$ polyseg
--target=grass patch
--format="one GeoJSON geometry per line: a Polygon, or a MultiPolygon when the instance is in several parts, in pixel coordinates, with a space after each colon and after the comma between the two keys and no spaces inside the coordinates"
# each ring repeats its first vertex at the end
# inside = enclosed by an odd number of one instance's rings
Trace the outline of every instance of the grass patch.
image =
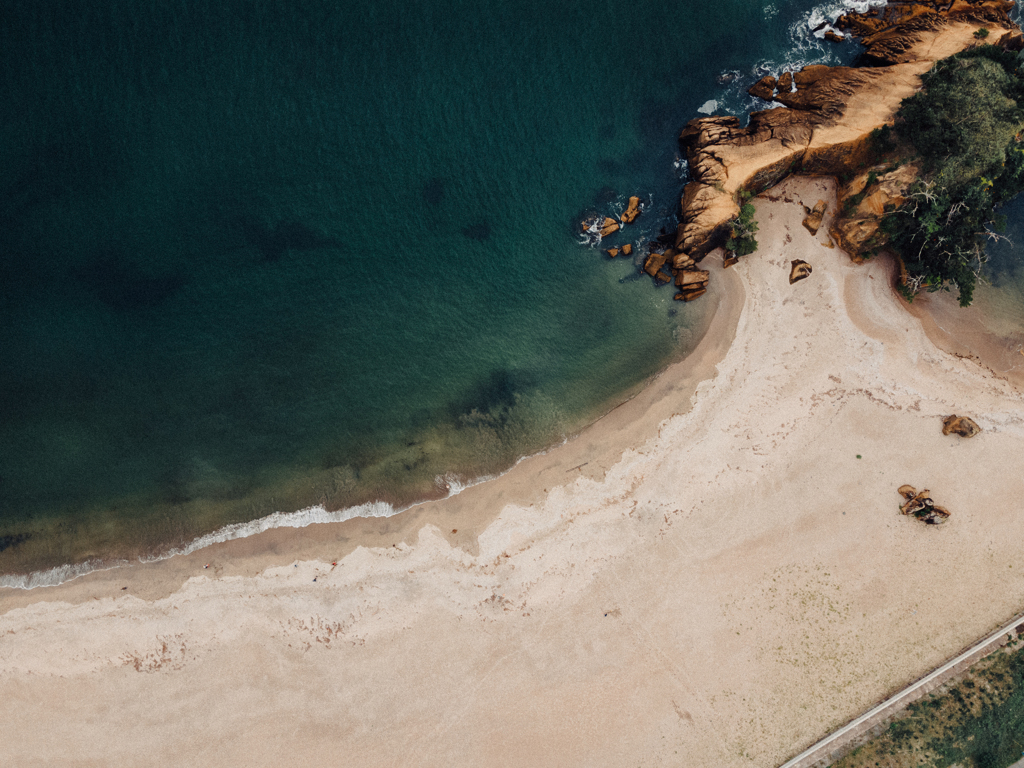
{"type": "Polygon", "coordinates": [[[834,764],[832,768],[873,768],[880,765],[889,768],[949,768],[954,765],[976,768],[1006,768],[1021,758],[1024,751],[1024,650],[1009,646],[985,658],[957,680],[946,684],[942,689],[911,706],[880,735],[834,764]]]}

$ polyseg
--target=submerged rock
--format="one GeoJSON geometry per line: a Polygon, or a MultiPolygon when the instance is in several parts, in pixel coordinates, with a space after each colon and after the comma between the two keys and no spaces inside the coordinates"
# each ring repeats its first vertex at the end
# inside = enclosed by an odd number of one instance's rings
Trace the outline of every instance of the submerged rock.
{"type": "Polygon", "coordinates": [[[652,252],[648,257],[644,266],[644,271],[652,277],[656,277],[670,256],[668,251],[660,253],[652,252]]]}
{"type": "Polygon", "coordinates": [[[812,272],[812,268],[810,264],[802,260],[797,259],[791,262],[791,271],[789,279],[790,284],[791,284],[804,279],[810,276],[812,272]]]}
{"type": "Polygon", "coordinates": [[[959,417],[954,414],[943,420],[943,435],[949,435],[954,433],[965,438],[971,438],[983,431],[973,420],[967,417],[959,417]]]}

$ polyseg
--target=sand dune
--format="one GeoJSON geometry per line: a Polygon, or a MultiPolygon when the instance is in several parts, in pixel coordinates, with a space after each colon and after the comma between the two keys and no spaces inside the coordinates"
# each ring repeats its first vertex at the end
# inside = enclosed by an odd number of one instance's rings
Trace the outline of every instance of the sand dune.
{"type": "Polygon", "coordinates": [[[308,762],[358,766],[772,766],[929,669],[1024,606],[1023,403],[1019,390],[982,365],[938,349],[890,289],[890,265],[882,260],[855,267],[840,250],[827,248],[827,224],[814,239],[800,225],[803,208],[834,192],[825,179],[791,179],[758,202],[761,251],[713,278],[720,305],[709,336],[689,362],[670,368],[643,393],[564,446],[523,462],[502,478],[391,519],[270,533],[158,564],[98,574],[56,588],[0,595],[0,718],[6,725],[0,756],[9,765],[296,765],[308,762]],[[947,525],[933,529],[899,515],[897,488],[904,483],[926,488],[954,514],[947,525]],[[954,412],[972,417],[985,431],[971,441],[941,435],[941,417],[954,412]],[[790,260],[810,262],[812,277],[790,286],[790,260]]]}

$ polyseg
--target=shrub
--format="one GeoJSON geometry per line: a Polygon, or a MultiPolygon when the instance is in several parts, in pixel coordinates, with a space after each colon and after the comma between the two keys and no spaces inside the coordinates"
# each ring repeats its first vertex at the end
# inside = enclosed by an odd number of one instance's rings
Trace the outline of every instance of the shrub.
{"type": "Polygon", "coordinates": [[[947,283],[957,286],[962,306],[970,304],[984,257],[984,238],[995,234],[986,227],[995,220],[994,206],[1024,192],[1024,148],[1018,141],[1024,125],[1024,80],[1017,55],[992,46],[981,46],[938,62],[923,79],[924,89],[903,102],[896,121],[896,132],[917,149],[929,180],[913,187],[904,205],[885,219],[882,228],[889,235],[891,244],[901,253],[912,281],[906,291],[947,289],[947,283]]]}
{"type": "Polygon", "coordinates": [[[749,202],[750,197],[749,193],[741,193],[742,202],[739,216],[729,224],[730,234],[726,243],[726,249],[733,252],[737,256],[748,255],[756,251],[758,244],[753,234],[758,230],[758,223],[754,221],[755,209],[753,204],[749,202]]]}

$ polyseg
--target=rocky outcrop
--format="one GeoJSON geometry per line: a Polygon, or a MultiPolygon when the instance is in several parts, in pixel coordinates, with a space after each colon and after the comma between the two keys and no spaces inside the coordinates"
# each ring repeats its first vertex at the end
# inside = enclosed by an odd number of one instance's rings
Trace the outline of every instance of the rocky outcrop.
{"type": "Polygon", "coordinates": [[[900,506],[900,513],[906,515],[912,515],[916,518],[928,524],[935,525],[943,523],[950,517],[950,513],[945,508],[935,505],[930,496],[930,491],[926,489],[919,492],[911,485],[902,485],[897,492],[905,499],[905,503],[900,506]]]}
{"type": "Polygon", "coordinates": [[[614,258],[618,256],[620,252],[620,248],[616,247],[611,248],[606,250],[607,254],[608,252],[609,257],[614,258]]]}
{"type": "Polygon", "coordinates": [[[978,434],[983,430],[971,419],[967,417],[959,417],[954,414],[948,417],[943,420],[943,435],[957,434],[965,438],[971,438],[978,434]]]}
{"type": "Polygon", "coordinates": [[[839,209],[842,215],[833,220],[830,230],[833,237],[845,251],[858,261],[880,245],[878,229],[882,219],[886,214],[898,208],[904,202],[907,191],[914,181],[920,178],[920,169],[917,163],[910,163],[895,168],[883,166],[866,168],[841,185],[838,191],[839,209]]]}
{"type": "Polygon", "coordinates": [[[860,38],[865,50],[862,56],[864,62],[874,66],[885,66],[917,61],[921,51],[915,49],[929,34],[949,23],[963,24],[972,27],[972,34],[980,27],[994,27],[998,29],[1012,29],[1006,22],[1013,4],[1007,0],[953,0],[953,2],[933,0],[917,0],[917,2],[890,2],[887,6],[864,13],[840,16],[835,25],[838,30],[850,32],[860,38]]]}
{"type": "Polygon", "coordinates": [[[810,276],[812,272],[812,268],[810,264],[802,260],[797,259],[791,262],[791,271],[789,279],[790,284],[793,284],[810,276]]]}
{"type": "Polygon", "coordinates": [[[870,133],[892,121],[902,101],[920,88],[920,77],[937,61],[980,43],[973,35],[981,25],[991,30],[989,39],[1024,47],[1024,40],[1007,15],[1013,4],[1007,0],[956,0],[942,3],[923,0],[915,3],[893,2],[882,8],[841,17],[835,27],[862,39],[865,49],[862,67],[809,66],[794,74],[785,71],[775,82],[764,77],[750,91],[781,104],[780,108],[753,113],[746,127],[735,117],[712,116],[691,121],[680,134],[680,144],[687,157],[692,181],[683,189],[681,218],[675,237],[675,251],[697,262],[727,239],[729,222],[739,214],[738,196],[742,192],[759,194],[793,173],[843,176],[854,180],[841,191],[842,200],[832,225],[832,236],[853,255],[872,249],[879,220],[889,206],[897,206],[915,168],[877,169],[869,186],[869,166],[874,157],[870,133]]]}
{"type": "Polygon", "coordinates": [[[773,76],[766,76],[749,88],[747,92],[751,95],[766,101],[771,101],[774,95],[777,84],[777,79],[773,76]]]}
{"type": "Polygon", "coordinates": [[[628,243],[622,246],[622,254],[625,256],[630,256],[633,251],[633,245],[628,243]]]}
{"type": "Polygon", "coordinates": [[[821,225],[822,221],[827,209],[827,202],[820,199],[812,209],[805,209],[808,215],[802,222],[803,226],[813,235],[816,235],[821,225]]]}

